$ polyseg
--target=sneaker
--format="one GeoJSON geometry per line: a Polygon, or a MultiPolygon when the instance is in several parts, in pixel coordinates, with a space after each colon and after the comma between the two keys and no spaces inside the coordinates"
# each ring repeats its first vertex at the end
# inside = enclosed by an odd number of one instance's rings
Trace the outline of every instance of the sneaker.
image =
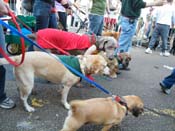
{"type": "Polygon", "coordinates": [[[11,109],[15,107],[15,103],[9,98],[7,98],[0,103],[0,107],[6,109],[11,109]]]}
{"type": "Polygon", "coordinates": [[[162,52],[161,51],[160,56],[165,56],[166,57],[170,56],[170,53],[166,51],[164,53],[162,52]]]}
{"type": "Polygon", "coordinates": [[[159,83],[161,87],[163,93],[168,94],[172,93],[171,92],[171,89],[167,88],[162,82],[159,83]]]}
{"type": "Polygon", "coordinates": [[[166,51],[163,53],[163,56],[167,57],[170,56],[170,53],[166,51]]]}
{"type": "Polygon", "coordinates": [[[152,50],[149,48],[148,47],[145,51],[145,53],[150,54],[152,54],[152,50]]]}

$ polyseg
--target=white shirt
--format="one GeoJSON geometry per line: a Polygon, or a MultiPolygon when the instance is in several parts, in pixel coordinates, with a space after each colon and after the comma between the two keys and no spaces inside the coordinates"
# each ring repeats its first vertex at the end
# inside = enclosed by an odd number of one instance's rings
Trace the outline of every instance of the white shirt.
{"type": "Polygon", "coordinates": [[[174,5],[166,4],[164,5],[160,7],[156,8],[156,12],[155,12],[154,16],[156,19],[156,23],[167,25],[171,26],[172,24],[172,20],[175,25],[175,6],[174,5]]]}

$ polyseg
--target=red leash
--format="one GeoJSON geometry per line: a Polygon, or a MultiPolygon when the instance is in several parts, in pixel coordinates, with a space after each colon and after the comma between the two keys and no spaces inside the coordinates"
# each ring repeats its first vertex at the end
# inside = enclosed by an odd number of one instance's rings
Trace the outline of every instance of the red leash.
{"type": "MultiPolygon", "coordinates": [[[[22,64],[24,60],[25,56],[25,46],[24,39],[22,38],[20,38],[22,51],[22,57],[20,63],[17,63],[11,59],[10,58],[0,46],[0,52],[7,61],[11,64],[15,66],[18,66],[22,64]]],[[[12,20],[20,33],[21,31],[20,27],[16,20],[16,17],[13,12],[10,11],[10,8],[9,10],[9,16],[11,16],[12,20]]]]}

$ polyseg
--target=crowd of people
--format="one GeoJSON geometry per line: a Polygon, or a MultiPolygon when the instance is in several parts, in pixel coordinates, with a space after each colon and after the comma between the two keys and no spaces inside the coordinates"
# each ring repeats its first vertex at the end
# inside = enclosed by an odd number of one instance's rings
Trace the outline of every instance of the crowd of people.
{"type": "MultiPolygon", "coordinates": [[[[159,0],[154,2],[145,2],[141,0],[140,1],[136,0],[121,0],[117,2],[121,4],[120,17],[120,26],[121,30],[119,40],[118,39],[119,47],[115,51],[114,55],[125,52],[129,54],[132,47],[132,39],[135,34],[140,31],[135,29],[138,24],[142,26],[142,19],[138,22],[141,12],[142,8],[150,7],[150,11],[147,16],[146,27],[147,27],[144,31],[145,37],[149,37],[151,31],[152,35],[149,45],[145,52],[149,54],[152,54],[152,49],[160,34],[162,41],[162,46],[160,55],[164,56],[168,56],[170,55],[167,49],[167,43],[168,35],[170,28],[170,26],[174,26],[175,22],[175,13],[174,8],[172,4],[174,0],[167,0],[165,3],[163,0],[159,0]],[[154,20],[152,16],[153,6],[159,6],[156,11],[154,20]],[[151,28],[154,24],[154,28],[152,32],[151,30],[151,28]]],[[[62,25],[64,31],[68,31],[67,26],[67,15],[72,13],[71,6],[74,5],[78,10],[80,6],[77,6],[76,1],[66,0],[35,0],[33,7],[33,15],[36,19],[36,23],[35,32],[41,29],[48,28],[53,28],[58,29],[58,22],[57,18],[59,18],[59,21],[62,25]]],[[[113,11],[109,4],[111,0],[91,0],[92,3],[90,8],[87,9],[88,11],[89,28],[87,33],[91,35],[93,34],[101,36],[103,31],[104,23],[104,18],[105,14],[110,14],[110,11],[113,11]]],[[[7,97],[4,90],[5,86],[5,68],[2,66],[0,66],[0,107],[8,109],[15,107],[15,103],[11,99],[7,97]]],[[[172,74],[166,77],[160,84],[161,88],[164,93],[168,94],[170,93],[170,89],[175,82],[175,70],[173,70],[172,74]]],[[[0,16],[8,15],[9,6],[2,0],[0,0],[0,16]]],[[[4,49],[5,43],[4,35],[2,26],[0,24],[0,47],[4,49]]]]}

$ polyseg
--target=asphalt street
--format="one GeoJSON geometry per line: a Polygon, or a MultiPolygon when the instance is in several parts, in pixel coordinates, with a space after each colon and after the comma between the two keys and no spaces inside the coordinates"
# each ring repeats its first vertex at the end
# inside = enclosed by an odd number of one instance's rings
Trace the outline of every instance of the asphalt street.
{"type": "MultiPolygon", "coordinates": [[[[132,95],[132,94],[140,96],[143,99],[145,106],[157,112],[156,113],[145,109],[144,114],[137,118],[136,118],[130,114],[127,116],[125,118],[120,125],[112,127],[110,131],[175,131],[175,89],[173,88],[170,95],[166,95],[162,93],[159,85],[159,81],[160,81],[171,72],[171,71],[163,67],[162,65],[175,66],[175,56],[165,57],[160,56],[158,50],[151,55],[149,55],[144,53],[145,48],[140,48],[134,47],[131,53],[132,59],[130,65],[131,71],[121,71],[121,74],[115,79],[109,79],[105,77],[101,76],[95,76],[95,81],[102,85],[107,89],[117,95],[123,96],[124,95],[132,95]]],[[[67,110],[63,108],[60,102],[60,97],[62,96],[58,92],[61,87],[58,85],[53,84],[41,79],[35,79],[35,85],[34,92],[31,96],[29,100],[30,104],[32,100],[38,100],[41,107],[36,107],[36,111],[32,113],[25,112],[20,100],[15,81],[14,77],[12,73],[12,66],[6,65],[7,71],[6,91],[8,95],[16,102],[16,108],[9,110],[0,109],[0,131],[57,131],[61,129],[63,125],[65,118],[67,115],[67,110]]],[[[72,87],[67,100],[81,99],[85,99],[97,97],[105,97],[109,96],[98,89],[89,87],[89,85],[85,82],[83,82],[84,87],[80,88],[72,87]]],[[[87,124],[77,131],[98,131],[103,127],[100,125],[87,124]]]]}

